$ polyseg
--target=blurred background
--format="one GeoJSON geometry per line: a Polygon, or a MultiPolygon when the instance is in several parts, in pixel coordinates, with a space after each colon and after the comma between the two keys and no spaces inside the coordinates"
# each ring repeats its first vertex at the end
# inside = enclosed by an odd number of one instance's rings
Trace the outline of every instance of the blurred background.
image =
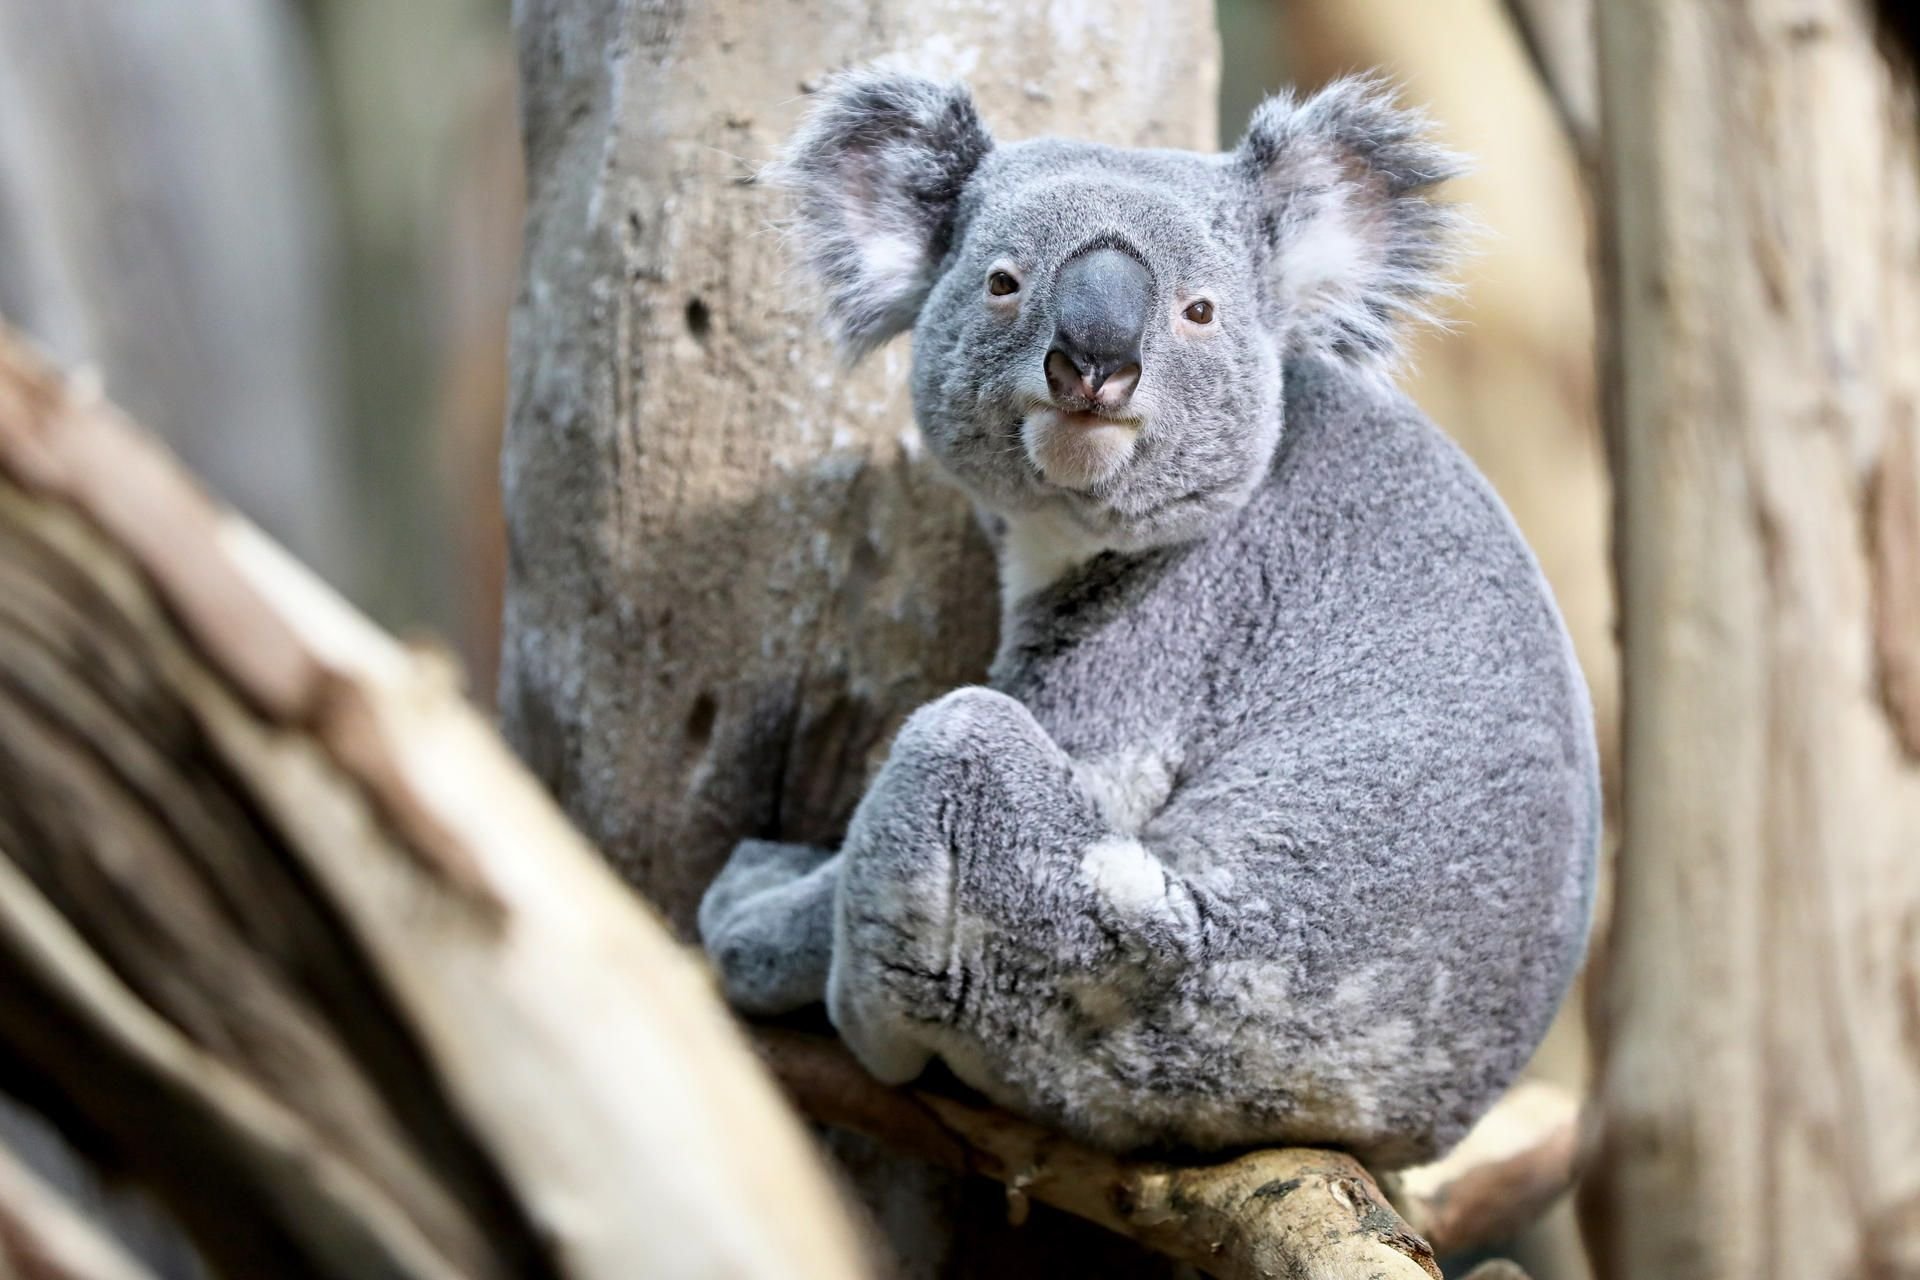
{"type": "Polygon", "coordinates": [[[95,368],[112,396],[181,451],[192,468],[385,624],[442,635],[467,661],[476,692],[490,690],[502,549],[494,473],[505,392],[505,324],[516,277],[521,214],[513,55],[507,0],[0,0],[0,314],[33,334],[63,362],[95,368]]]}
{"type": "MultiPolygon", "coordinates": [[[[518,271],[521,201],[514,51],[507,0],[0,0],[0,315],[33,333],[62,362],[94,369],[108,393],[179,449],[193,469],[389,628],[436,636],[460,655],[477,701],[493,696],[504,549],[496,476],[507,391],[505,342],[518,271]]],[[[1593,687],[1611,787],[1617,738],[1606,483],[1595,396],[1588,201],[1576,145],[1581,103],[1551,104],[1505,8],[1494,0],[1221,0],[1221,137],[1230,143],[1265,92],[1378,66],[1435,113],[1443,137],[1478,163],[1455,192],[1485,227],[1449,331],[1425,335],[1407,382],[1432,415],[1471,451],[1506,498],[1551,577],[1593,687]]],[[[1539,1278],[1584,1276],[1564,1206],[1522,1248],[1539,1278]]],[[[1578,1085],[1585,1069],[1577,1000],[1541,1055],[1541,1074],[1578,1085]]]]}

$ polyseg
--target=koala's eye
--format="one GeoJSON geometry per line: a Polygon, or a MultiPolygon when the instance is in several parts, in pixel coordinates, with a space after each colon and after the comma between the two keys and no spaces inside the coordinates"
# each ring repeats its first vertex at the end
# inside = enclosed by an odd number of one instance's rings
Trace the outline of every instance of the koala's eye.
{"type": "Polygon", "coordinates": [[[1003,270],[995,270],[989,276],[987,282],[988,293],[994,296],[1006,296],[1016,293],[1020,287],[1018,281],[1009,273],[1003,270]]]}
{"type": "Polygon", "coordinates": [[[1204,300],[1198,300],[1187,306],[1184,312],[1185,317],[1193,323],[1200,325],[1210,324],[1214,316],[1214,308],[1211,302],[1204,300]]]}

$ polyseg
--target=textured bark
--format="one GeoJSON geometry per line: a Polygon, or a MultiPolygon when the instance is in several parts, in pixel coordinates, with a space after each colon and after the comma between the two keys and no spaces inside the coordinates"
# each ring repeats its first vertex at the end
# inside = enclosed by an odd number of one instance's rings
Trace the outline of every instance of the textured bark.
{"type": "Polygon", "coordinates": [[[96,369],[108,392],[183,454],[189,465],[331,580],[351,586],[362,566],[332,379],[322,166],[299,30],[286,6],[265,0],[168,0],[163,5],[101,0],[0,0],[0,316],[32,333],[63,363],[96,369]]]}
{"type": "MultiPolygon", "coordinates": [[[[93,396],[63,385],[0,332],[0,796],[0,1073],[95,1151],[156,1189],[224,1275],[289,1277],[852,1276],[862,1273],[853,1234],[810,1144],[726,1016],[704,972],[616,880],[460,695],[443,658],[407,651],[366,623],[251,527],[213,506],[161,450],[93,396]]],[[[0,1237],[6,1236],[12,1189],[0,1175],[0,1237]]]]}
{"type": "MultiPolygon", "coordinates": [[[[993,644],[997,599],[988,552],[960,495],[935,476],[911,432],[904,341],[850,373],[831,354],[776,231],[774,195],[751,181],[798,116],[806,89],[831,70],[890,53],[973,83],[989,124],[1007,138],[1061,131],[1118,143],[1205,146],[1213,144],[1216,40],[1204,0],[1130,0],[1092,10],[1067,0],[804,0],[775,10],[742,0],[697,4],[530,0],[518,6],[529,203],[526,272],[512,340],[514,399],[503,463],[510,550],[500,701],[507,736],[626,876],[688,933],[698,896],[735,841],[746,835],[835,842],[889,733],[914,706],[982,675],[993,644]]],[[[847,1147],[883,1223],[919,1273],[1114,1274],[1134,1263],[1095,1232],[1053,1233],[1043,1214],[1011,1236],[997,1194],[847,1147]]]]}
{"type": "Polygon", "coordinates": [[[1603,1143],[1584,1208],[1602,1275],[1819,1279],[1920,1274],[1920,750],[1910,712],[1919,481],[1915,450],[1920,383],[1920,123],[1910,71],[1891,68],[1877,44],[1869,5],[1852,0],[1612,0],[1599,6],[1613,421],[1626,681],[1624,830],[1601,1035],[1603,1143]]]}

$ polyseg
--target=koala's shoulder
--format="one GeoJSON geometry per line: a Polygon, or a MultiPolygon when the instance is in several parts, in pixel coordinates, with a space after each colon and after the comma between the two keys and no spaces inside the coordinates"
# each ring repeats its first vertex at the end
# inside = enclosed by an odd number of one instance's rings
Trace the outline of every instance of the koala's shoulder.
{"type": "Polygon", "coordinates": [[[1522,538],[1493,489],[1464,451],[1384,374],[1310,356],[1288,362],[1285,374],[1286,427],[1274,476],[1291,497],[1270,515],[1283,520],[1314,510],[1409,537],[1448,536],[1474,540],[1482,553],[1514,554],[1531,563],[1522,538]]]}

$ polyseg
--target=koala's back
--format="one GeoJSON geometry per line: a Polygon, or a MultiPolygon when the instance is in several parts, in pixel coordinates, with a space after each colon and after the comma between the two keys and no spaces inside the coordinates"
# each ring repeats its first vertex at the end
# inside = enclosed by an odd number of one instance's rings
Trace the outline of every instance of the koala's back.
{"type": "MultiPolygon", "coordinates": [[[[1103,557],[1027,602],[1014,621],[993,674],[1084,767],[1084,783],[1111,819],[1179,876],[1190,899],[1162,957],[1089,957],[1091,977],[1051,1007],[1051,1039],[1069,1038],[1074,1051],[1011,1064],[1007,1085],[1117,1145],[1310,1141],[1343,1144],[1387,1165],[1426,1158],[1455,1140],[1527,1060],[1564,993],[1585,943],[1599,821],[1597,766],[1588,698],[1543,577],[1502,506],[1464,457],[1395,390],[1329,362],[1307,359],[1287,370],[1287,432],[1268,481],[1233,525],[1195,545],[1134,558],[1103,557]]],[[[1010,1001],[1009,1021],[1032,1014],[1010,1001]]]]}

